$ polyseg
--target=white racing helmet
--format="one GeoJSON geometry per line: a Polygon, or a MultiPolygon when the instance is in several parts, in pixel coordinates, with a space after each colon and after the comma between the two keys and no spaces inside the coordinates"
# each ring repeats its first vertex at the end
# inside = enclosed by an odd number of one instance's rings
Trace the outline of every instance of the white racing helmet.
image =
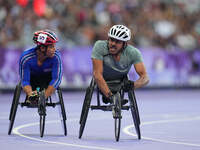
{"type": "Polygon", "coordinates": [[[108,37],[109,37],[122,41],[127,41],[131,39],[131,33],[130,28],[129,30],[126,26],[122,25],[115,25],[111,27],[108,33],[108,37]]]}

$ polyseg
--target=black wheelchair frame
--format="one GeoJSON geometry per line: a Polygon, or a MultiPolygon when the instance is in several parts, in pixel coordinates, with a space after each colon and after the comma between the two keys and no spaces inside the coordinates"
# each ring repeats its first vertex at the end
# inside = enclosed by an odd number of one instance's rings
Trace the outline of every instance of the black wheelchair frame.
{"type": "Polygon", "coordinates": [[[61,90],[59,86],[56,90],[59,98],[59,101],[57,102],[53,102],[51,96],[46,99],[45,98],[44,90],[40,91],[39,94],[39,99],[37,104],[33,105],[30,105],[32,104],[26,102],[26,97],[24,102],[20,102],[20,97],[22,88],[21,86],[21,82],[19,82],[16,86],[14,92],[12,104],[10,109],[9,120],[10,121],[9,124],[8,135],[10,135],[12,131],[16,115],[17,111],[18,105],[21,105],[21,107],[34,108],[38,108],[38,113],[40,117],[40,137],[43,137],[44,133],[46,115],[46,107],[53,107],[53,109],[56,105],[60,105],[61,118],[61,120],[65,137],[67,134],[67,129],[66,120],[67,120],[65,108],[63,98],[61,90]]]}
{"type": "Polygon", "coordinates": [[[100,101],[100,94],[102,94],[98,88],[99,87],[96,88],[97,96],[97,105],[91,105],[92,96],[96,85],[94,78],[92,78],[91,82],[88,88],[87,88],[83,104],[79,123],[80,123],[79,135],[79,139],[81,138],[83,133],[88,115],[89,110],[91,107],[91,110],[95,110],[112,111],[113,116],[115,124],[115,137],[116,141],[119,141],[120,134],[121,122],[122,117],[121,114],[121,110],[131,110],[131,112],[134,124],[138,139],[141,139],[140,124],[140,118],[137,104],[134,90],[133,89],[131,90],[125,91],[124,87],[123,89],[125,79],[126,80],[128,80],[128,77],[125,77],[122,82],[118,80],[110,81],[106,81],[107,83],[110,82],[109,84],[121,84],[121,88],[122,87],[117,93],[118,93],[116,97],[114,99],[112,104],[108,105],[102,105],[100,101]],[[125,93],[128,93],[129,103],[128,107],[127,105],[121,106],[121,100],[124,99],[125,93]]]}

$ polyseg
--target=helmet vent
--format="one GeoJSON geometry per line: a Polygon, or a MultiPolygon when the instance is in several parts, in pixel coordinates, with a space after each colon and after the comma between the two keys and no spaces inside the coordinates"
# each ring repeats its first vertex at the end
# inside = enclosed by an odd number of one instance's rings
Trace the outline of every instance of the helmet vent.
{"type": "Polygon", "coordinates": [[[123,38],[124,38],[124,39],[128,37],[126,34],[123,38]]]}
{"type": "Polygon", "coordinates": [[[118,36],[120,37],[124,34],[126,33],[124,32],[123,32],[118,36]]]}
{"type": "Polygon", "coordinates": [[[116,35],[117,37],[121,31],[118,31],[116,35]]]}
{"type": "Polygon", "coordinates": [[[116,29],[115,29],[113,34],[115,35],[116,33],[116,29]]]}

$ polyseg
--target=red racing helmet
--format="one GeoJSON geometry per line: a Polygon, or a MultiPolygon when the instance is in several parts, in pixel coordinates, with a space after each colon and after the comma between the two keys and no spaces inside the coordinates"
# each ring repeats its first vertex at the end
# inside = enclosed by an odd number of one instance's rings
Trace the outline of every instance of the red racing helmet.
{"type": "Polygon", "coordinates": [[[53,44],[59,41],[58,40],[58,39],[55,33],[49,30],[39,30],[41,31],[36,31],[34,34],[33,39],[34,43],[38,45],[45,45],[45,46],[53,44]]]}

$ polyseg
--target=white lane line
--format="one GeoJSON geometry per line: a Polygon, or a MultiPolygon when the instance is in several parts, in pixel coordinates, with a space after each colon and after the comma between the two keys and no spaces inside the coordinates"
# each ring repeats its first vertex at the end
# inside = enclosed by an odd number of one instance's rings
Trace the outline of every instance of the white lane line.
{"type": "MultiPolygon", "coordinates": [[[[51,144],[66,145],[64,146],[76,147],[88,149],[104,150],[118,150],[116,149],[108,148],[104,147],[94,146],[89,146],[76,144],[66,143],[61,142],[49,141],[36,138],[35,138],[28,136],[24,135],[18,131],[20,130],[20,129],[32,126],[39,125],[39,123],[28,123],[30,124],[25,124],[17,127],[13,129],[13,133],[19,136],[33,140],[42,142],[51,144]]],[[[54,120],[50,121],[46,121],[46,123],[56,123],[61,121],[59,120],[54,120]]],[[[79,119],[70,119],[70,121],[76,121],[79,119]]]]}
{"type": "MultiPolygon", "coordinates": [[[[161,120],[155,121],[145,122],[140,125],[146,125],[159,124],[163,123],[176,122],[182,122],[187,121],[200,120],[200,119],[199,115],[198,117],[188,118],[181,119],[167,120],[161,120]]],[[[147,137],[142,136],[141,138],[143,139],[155,141],[164,143],[179,144],[183,145],[192,146],[200,147],[200,144],[196,144],[183,142],[180,142],[165,140],[155,138],[147,137]]],[[[138,136],[135,134],[130,132],[129,130],[135,126],[133,125],[128,125],[130,126],[126,126],[123,130],[123,132],[129,135],[134,136],[138,136]]]]}

